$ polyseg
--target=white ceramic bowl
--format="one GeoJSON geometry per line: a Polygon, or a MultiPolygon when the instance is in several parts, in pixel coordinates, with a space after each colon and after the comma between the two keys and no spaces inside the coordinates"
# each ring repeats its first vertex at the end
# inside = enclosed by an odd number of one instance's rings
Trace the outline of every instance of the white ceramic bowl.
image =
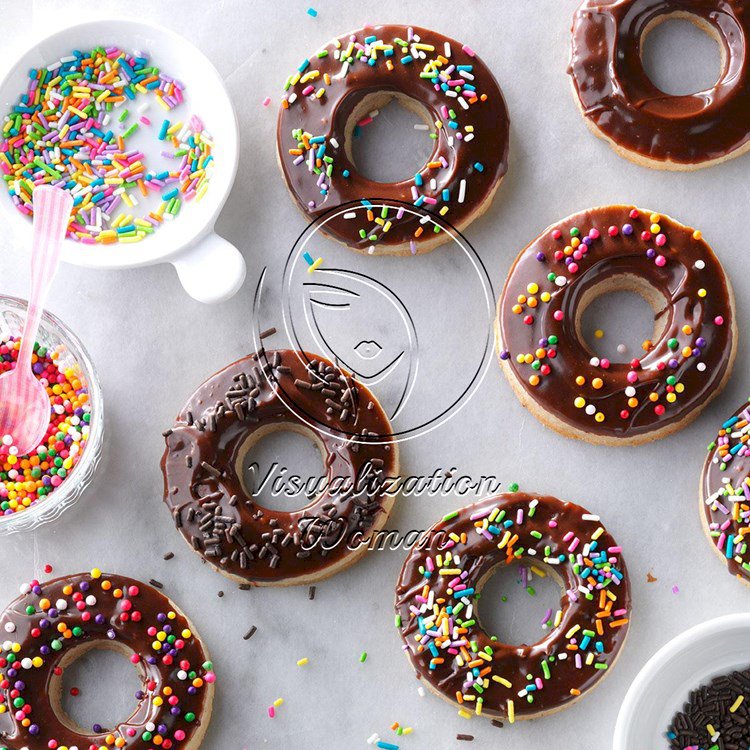
{"type": "MultiPolygon", "coordinates": [[[[197,114],[215,140],[215,166],[208,189],[201,201],[185,205],[175,221],[165,223],[138,244],[84,245],[66,239],[62,260],[81,266],[108,269],[130,268],[165,262],[173,264],[186,291],[194,298],[204,302],[215,302],[229,298],[239,289],[245,278],[245,262],[238,249],[215,233],[214,224],[233,184],[238,162],[238,127],[235,112],[221,77],[206,57],[184,38],[164,28],[132,20],[108,19],[88,22],[65,28],[33,44],[14,64],[0,84],[0,119],[5,117],[25,89],[30,69],[49,65],[75,49],[83,50],[100,45],[116,45],[128,52],[142,51],[165,73],[178,79],[185,85],[185,102],[176,109],[174,118],[155,104],[147,113],[153,118],[164,116],[170,119],[197,114]]],[[[0,185],[0,205],[9,225],[24,245],[30,247],[32,221],[15,208],[4,185],[0,185]]]]}
{"type": "Polygon", "coordinates": [[[659,650],[642,669],[630,687],[620,710],[615,729],[613,750],[666,750],[669,746],[665,734],[675,713],[682,709],[691,691],[717,677],[750,665],[750,612],[719,617],[694,627],[679,635],[659,650]]]}

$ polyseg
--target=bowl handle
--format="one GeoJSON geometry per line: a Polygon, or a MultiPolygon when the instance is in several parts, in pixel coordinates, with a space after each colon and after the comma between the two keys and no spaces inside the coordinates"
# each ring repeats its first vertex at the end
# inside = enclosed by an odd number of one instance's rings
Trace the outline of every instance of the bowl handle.
{"type": "Polygon", "coordinates": [[[224,301],[233,296],[243,284],[246,273],[245,259],[236,247],[216,233],[212,231],[201,239],[183,255],[172,261],[183,287],[189,295],[200,302],[213,303],[224,301]]]}

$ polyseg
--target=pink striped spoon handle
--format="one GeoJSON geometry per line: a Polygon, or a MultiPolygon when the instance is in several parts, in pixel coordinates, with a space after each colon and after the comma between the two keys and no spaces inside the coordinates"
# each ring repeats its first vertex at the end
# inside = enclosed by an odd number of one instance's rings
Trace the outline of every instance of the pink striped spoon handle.
{"type": "MultiPolygon", "coordinates": [[[[34,189],[33,196],[34,218],[31,263],[32,284],[27,314],[23,329],[21,346],[11,385],[2,395],[7,412],[3,416],[2,422],[5,431],[12,434],[20,452],[37,446],[28,444],[35,441],[32,413],[36,404],[38,412],[42,406],[34,403],[39,393],[31,367],[31,359],[41,317],[50,287],[57,270],[61,251],[73,205],[73,199],[68,191],[48,185],[43,185],[34,189]]],[[[37,439],[43,438],[43,432],[37,439]]]]}
{"type": "Polygon", "coordinates": [[[33,191],[34,216],[31,266],[32,284],[28,310],[23,332],[22,344],[18,359],[18,365],[30,364],[39,324],[49,290],[59,264],[59,258],[69,222],[74,200],[68,191],[48,185],[41,185],[33,191]]]}

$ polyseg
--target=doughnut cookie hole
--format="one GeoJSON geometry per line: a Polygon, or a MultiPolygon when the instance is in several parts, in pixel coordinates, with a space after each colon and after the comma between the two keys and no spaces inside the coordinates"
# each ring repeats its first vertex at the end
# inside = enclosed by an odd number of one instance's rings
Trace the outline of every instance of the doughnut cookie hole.
{"type": "Polygon", "coordinates": [[[287,512],[302,510],[315,502],[316,496],[305,498],[301,492],[289,496],[283,492],[274,492],[274,479],[295,475],[300,476],[304,482],[310,477],[318,478],[325,475],[325,447],[315,431],[302,425],[278,424],[265,425],[249,436],[240,448],[236,463],[236,471],[244,491],[258,506],[268,510],[287,512]]]}
{"type": "Polygon", "coordinates": [[[66,653],[58,666],[63,670],[61,675],[52,674],[50,681],[50,695],[52,708],[60,721],[71,731],[84,735],[90,735],[94,723],[98,723],[107,731],[119,725],[128,723],[140,711],[135,696],[136,690],[143,688],[145,676],[142,663],[134,666],[130,661],[133,651],[124,644],[116,642],[94,641],[77,646],[66,653]],[[72,687],[81,688],[80,696],[73,696],[69,693],[72,687]],[[86,689],[96,686],[96,695],[86,689]]]}
{"type": "Polygon", "coordinates": [[[565,606],[565,582],[559,573],[550,566],[533,558],[526,557],[515,560],[511,565],[501,562],[493,568],[481,579],[477,588],[480,595],[477,619],[482,629],[503,644],[517,646],[521,648],[541,646],[558,631],[552,623],[558,610],[565,606]],[[533,587],[533,594],[524,587],[521,571],[525,567],[529,572],[528,586],[533,587]],[[551,611],[544,631],[542,620],[547,610],[551,611]],[[532,566],[545,575],[531,571],[532,566]]]}
{"type": "Polygon", "coordinates": [[[717,30],[703,19],[689,12],[673,12],[657,17],[646,26],[640,39],[641,58],[645,72],[653,84],[662,92],[671,96],[689,95],[712,89],[720,83],[727,71],[728,52],[717,30]],[[681,58],[675,59],[675,46],[680,46],[681,58]]]}
{"type": "MultiPolygon", "coordinates": [[[[618,354],[616,358],[609,357],[614,362],[626,362],[642,353],[641,345],[647,339],[655,343],[662,339],[667,328],[669,303],[665,296],[646,280],[633,274],[622,273],[597,283],[585,291],[581,296],[575,312],[574,323],[577,338],[586,349],[591,356],[600,356],[593,345],[590,336],[586,335],[589,330],[587,314],[594,302],[610,295],[625,294],[636,295],[648,305],[653,312],[652,326],[646,337],[638,343],[638,349],[628,349],[630,354],[618,354]]],[[[610,309],[609,314],[614,316],[614,314],[610,309]]]]}
{"type": "Polygon", "coordinates": [[[435,152],[436,142],[429,134],[435,130],[434,119],[426,106],[409,96],[400,92],[382,91],[366,95],[347,120],[345,131],[345,151],[350,161],[362,175],[373,182],[387,185],[412,180],[415,174],[423,170],[435,152]],[[370,116],[374,112],[379,112],[371,123],[357,129],[358,123],[370,116]],[[425,129],[417,129],[415,125],[423,125],[425,129]]]}

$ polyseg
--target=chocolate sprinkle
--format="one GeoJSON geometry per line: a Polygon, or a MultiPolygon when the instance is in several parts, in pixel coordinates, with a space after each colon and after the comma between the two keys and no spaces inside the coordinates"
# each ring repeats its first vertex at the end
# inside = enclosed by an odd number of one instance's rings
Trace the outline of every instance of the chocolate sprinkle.
{"type": "Polygon", "coordinates": [[[242,637],[246,641],[250,639],[255,633],[257,631],[257,627],[256,626],[252,626],[250,630],[242,637]]]}
{"type": "Polygon", "coordinates": [[[316,588],[313,584],[309,589],[308,596],[309,600],[314,600],[316,592],[316,588]]]}
{"type": "Polygon", "coordinates": [[[150,585],[158,589],[163,589],[163,584],[159,581],[155,579],[150,579],[149,581],[150,585]]]}
{"type": "Polygon", "coordinates": [[[670,750],[683,750],[688,747],[705,748],[720,750],[744,750],[750,746],[750,668],[714,678],[711,682],[692,691],[682,711],[676,713],[667,732],[670,750]],[[709,733],[709,724],[714,733],[709,733]]]}
{"type": "Polygon", "coordinates": [[[459,733],[459,734],[456,735],[456,739],[460,741],[471,741],[475,740],[473,735],[459,733]]]}
{"type": "Polygon", "coordinates": [[[174,553],[172,552],[168,552],[163,555],[163,559],[166,561],[168,561],[174,558],[174,553]]]}

